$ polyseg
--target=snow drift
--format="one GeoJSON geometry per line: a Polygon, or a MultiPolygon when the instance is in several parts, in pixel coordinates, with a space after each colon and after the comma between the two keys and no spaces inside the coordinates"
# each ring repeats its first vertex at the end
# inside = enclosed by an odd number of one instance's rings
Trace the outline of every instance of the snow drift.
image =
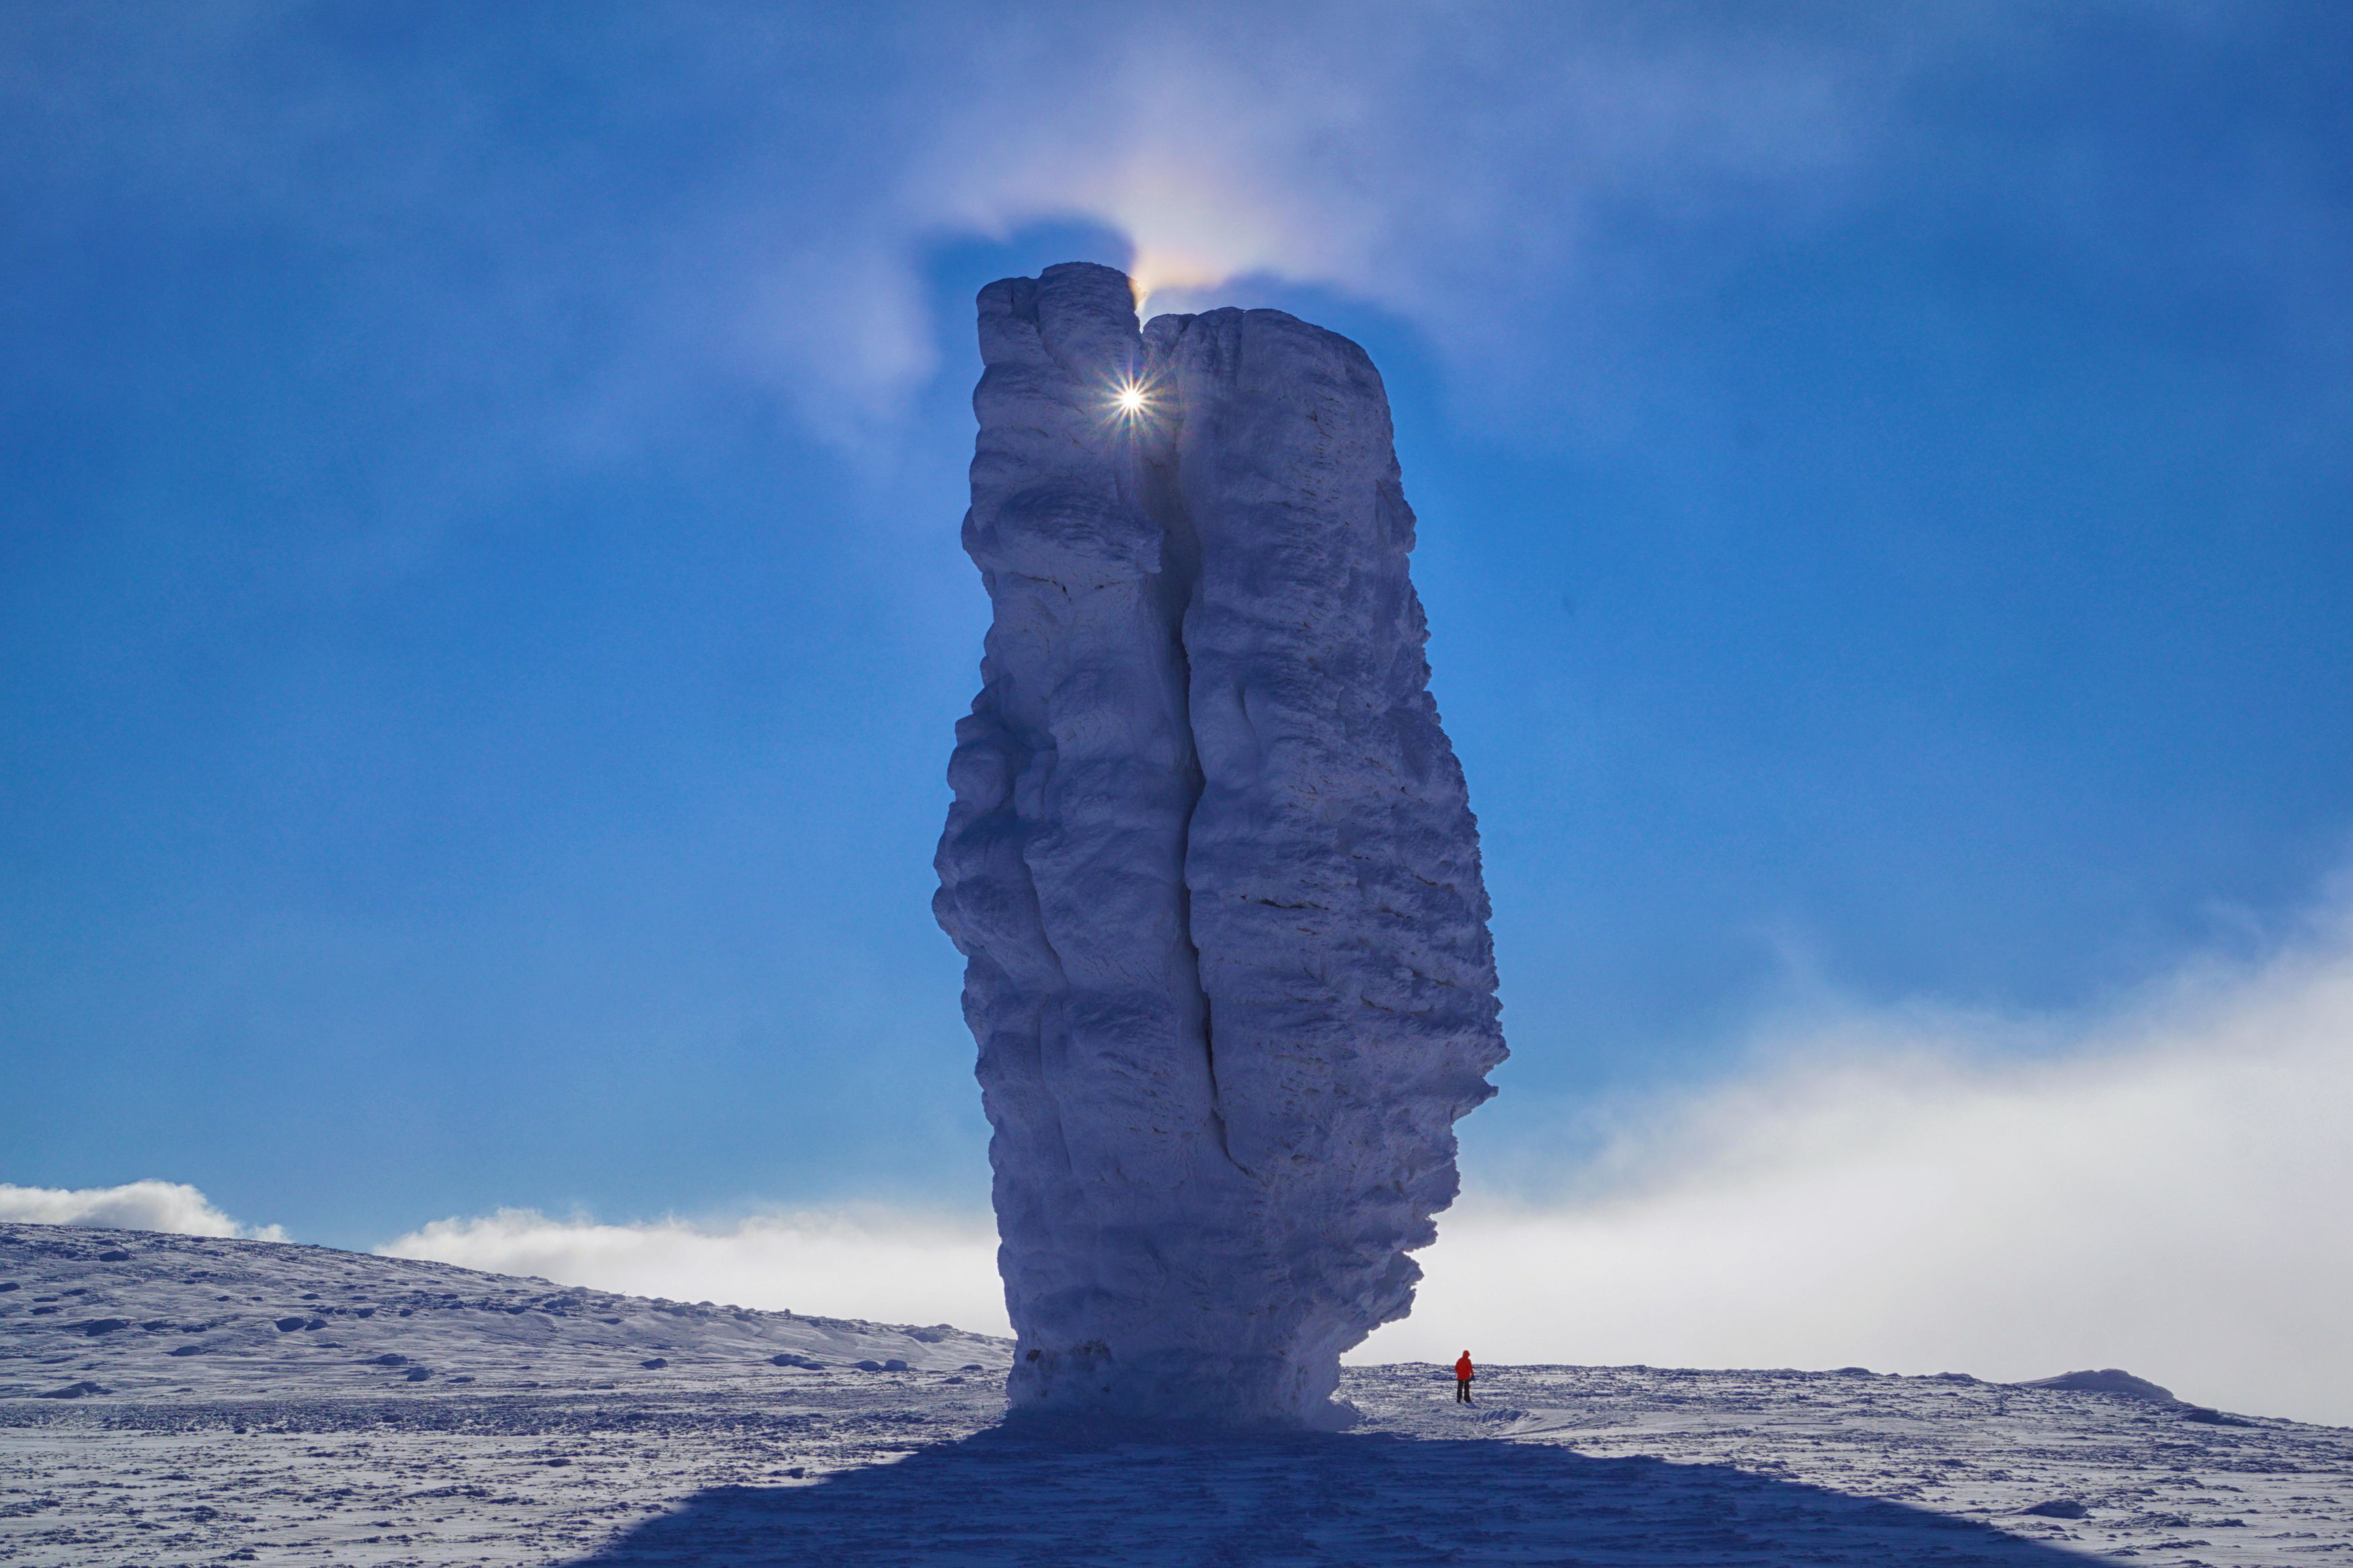
{"type": "Polygon", "coordinates": [[[1406,567],[1413,539],[1378,374],[1355,343],[1272,310],[1160,317],[1139,331],[1129,279],[1113,268],[1072,264],[992,285],[980,295],[979,433],[964,541],[993,601],[981,692],[958,729],[935,913],[968,961],[965,1010],[978,1044],[1008,1304],[1019,1342],[1008,1389],[1015,1406],[1306,1425],[1333,1419],[1339,1353],[1411,1307],[1418,1248],[1457,1191],[1452,1123],[1493,1093],[1483,1076],[1504,1058],[1474,820],[1428,688],[1425,626],[1406,567]]]}

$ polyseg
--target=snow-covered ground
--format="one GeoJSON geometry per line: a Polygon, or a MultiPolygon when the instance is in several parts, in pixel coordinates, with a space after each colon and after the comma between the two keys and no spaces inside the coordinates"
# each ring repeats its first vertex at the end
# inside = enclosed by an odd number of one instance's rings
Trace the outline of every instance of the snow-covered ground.
{"type": "Polygon", "coordinates": [[[955,1332],[657,1301],[309,1247],[58,1226],[0,1226],[0,1562],[31,1564],[332,1563],[1587,1564],[2321,1564],[2353,1561],[2353,1431],[2218,1415],[2146,1397],[1863,1373],[1490,1367],[1476,1407],[1456,1406],[1449,1375],[1427,1364],[1350,1369],[1341,1390],[1366,1416],[1347,1435],[1188,1441],[1000,1430],[1006,1342],[955,1332]]]}

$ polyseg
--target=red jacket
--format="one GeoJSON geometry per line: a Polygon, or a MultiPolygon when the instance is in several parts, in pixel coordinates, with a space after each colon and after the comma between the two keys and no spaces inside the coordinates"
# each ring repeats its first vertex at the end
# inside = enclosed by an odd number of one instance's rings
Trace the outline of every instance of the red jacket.
{"type": "Polygon", "coordinates": [[[1472,1380],[1474,1374],[1472,1360],[1466,1352],[1455,1364],[1455,1370],[1458,1380],[1465,1382],[1472,1380]]]}

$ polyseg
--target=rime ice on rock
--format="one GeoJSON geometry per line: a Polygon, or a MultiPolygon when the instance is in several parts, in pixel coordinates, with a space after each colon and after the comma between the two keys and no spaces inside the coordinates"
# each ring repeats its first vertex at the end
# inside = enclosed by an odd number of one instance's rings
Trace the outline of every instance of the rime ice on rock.
{"type": "Polygon", "coordinates": [[[958,729],[935,913],[968,962],[964,1006],[978,1044],[1008,1306],[1020,1342],[1008,1389],[1015,1407],[1278,1424],[1330,1424],[1340,1352],[1410,1309],[1418,1248],[1457,1191],[1452,1122],[1493,1093],[1483,1076],[1503,1058],[1485,898],[1463,781],[1427,690],[1426,627],[1406,569],[1413,540],[1379,376],[1355,343],[1272,310],[1159,317],[1139,333],[1128,279],[1112,268],[1070,264],[981,292],[979,430],[964,538],[994,605],[979,698],[958,729]],[[1122,416],[1118,390],[1144,387],[1144,411],[1122,416]]]}

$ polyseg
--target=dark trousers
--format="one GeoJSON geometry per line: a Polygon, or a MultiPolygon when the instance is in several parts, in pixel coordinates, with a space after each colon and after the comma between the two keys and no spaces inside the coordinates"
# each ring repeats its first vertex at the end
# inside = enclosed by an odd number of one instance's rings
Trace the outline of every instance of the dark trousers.
{"type": "Polygon", "coordinates": [[[1457,1398],[1459,1403],[1472,1403],[1470,1391],[1471,1379],[1458,1379],[1457,1398]]]}

